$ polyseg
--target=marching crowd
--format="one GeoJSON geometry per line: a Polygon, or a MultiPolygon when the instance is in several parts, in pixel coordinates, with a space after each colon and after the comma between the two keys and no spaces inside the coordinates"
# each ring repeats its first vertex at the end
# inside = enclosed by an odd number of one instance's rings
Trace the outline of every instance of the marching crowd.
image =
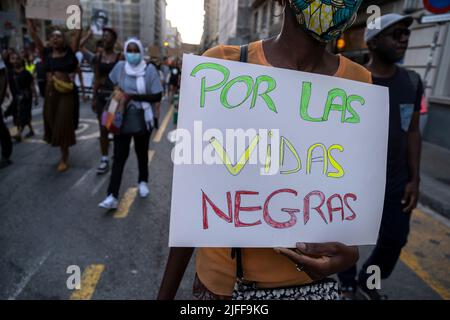
{"type": "Polygon", "coordinates": [[[98,117],[100,136],[100,163],[97,170],[98,175],[106,174],[111,168],[111,181],[108,190],[108,197],[99,205],[104,209],[117,209],[119,191],[124,168],[130,149],[131,139],[134,139],[136,152],[139,162],[139,189],[141,197],[147,197],[150,192],[148,188],[148,151],[150,136],[154,128],[159,128],[158,119],[160,111],[160,103],[163,97],[172,98],[179,90],[181,71],[178,61],[165,58],[161,62],[147,59],[143,45],[138,39],[130,39],[124,46],[119,43],[116,31],[111,28],[105,28],[101,39],[96,41],[94,50],[90,51],[85,44],[93,37],[90,30],[83,36],[80,30],[73,32],[69,38],[63,30],[55,28],[46,41],[39,38],[33,19],[28,21],[28,30],[33,41],[29,46],[19,51],[11,48],[2,50],[0,64],[1,74],[2,109],[0,123],[2,154],[0,168],[4,168],[12,164],[13,141],[18,143],[35,135],[32,123],[32,109],[39,104],[39,95],[43,98],[44,140],[50,145],[60,149],[61,157],[57,170],[62,173],[69,169],[69,150],[76,142],[76,131],[78,127],[80,110],[80,98],[87,102],[87,85],[92,87],[92,110],[98,117]],[[124,92],[120,102],[132,110],[133,105],[137,111],[134,115],[132,111],[126,113],[127,119],[123,120],[128,129],[124,128],[114,136],[113,162],[110,166],[110,142],[111,134],[103,123],[114,91],[124,92]],[[94,75],[92,84],[86,85],[79,65],[87,62],[94,75]],[[11,116],[17,134],[12,137],[4,121],[11,116]],[[23,135],[26,128],[29,132],[23,135]]]}

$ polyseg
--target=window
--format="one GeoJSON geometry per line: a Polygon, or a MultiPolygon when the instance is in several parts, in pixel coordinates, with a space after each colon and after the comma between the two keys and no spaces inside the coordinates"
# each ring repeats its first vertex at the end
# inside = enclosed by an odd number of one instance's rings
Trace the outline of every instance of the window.
{"type": "Polygon", "coordinates": [[[268,7],[267,3],[263,6],[262,11],[262,28],[263,30],[267,29],[267,21],[268,7]]]}

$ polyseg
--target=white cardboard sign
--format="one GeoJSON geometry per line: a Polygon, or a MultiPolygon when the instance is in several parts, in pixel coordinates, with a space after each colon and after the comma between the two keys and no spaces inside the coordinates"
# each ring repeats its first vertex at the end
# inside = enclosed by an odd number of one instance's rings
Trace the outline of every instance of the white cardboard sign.
{"type": "Polygon", "coordinates": [[[69,6],[75,5],[80,6],[80,0],[57,0],[59,1],[51,0],[27,0],[26,9],[26,17],[30,19],[49,20],[66,20],[68,17],[67,10],[69,6]]]}
{"type": "Polygon", "coordinates": [[[172,158],[175,164],[173,185],[170,236],[170,247],[292,247],[298,242],[320,243],[327,242],[339,242],[349,245],[368,245],[376,243],[380,226],[385,192],[389,117],[389,94],[387,88],[344,79],[283,69],[189,55],[184,55],[180,100],[179,123],[172,158]]]}

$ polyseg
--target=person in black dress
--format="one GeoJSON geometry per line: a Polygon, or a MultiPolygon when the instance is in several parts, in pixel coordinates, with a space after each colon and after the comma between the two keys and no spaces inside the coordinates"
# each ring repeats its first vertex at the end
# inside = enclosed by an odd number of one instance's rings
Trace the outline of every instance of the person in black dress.
{"type": "Polygon", "coordinates": [[[33,99],[36,106],[38,103],[37,94],[35,88],[33,76],[25,69],[25,63],[22,57],[15,53],[10,56],[10,62],[13,69],[9,74],[10,78],[9,82],[10,84],[10,89],[13,97],[13,101],[15,116],[15,124],[17,128],[17,135],[14,137],[17,142],[22,142],[22,135],[25,127],[29,127],[29,132],[26,137],[28,138],[34,136],[34,132],[31,121],[32,119],[32,111],[33,99]]]}
{"type": "Polygon", "coordinates": [[[95,75],[94,82],[94,90],[92,107],[98,118],[100,129],[100,138],[101,160],[97,172],[100,175],[105,174],[109,169],[109,143],[108,132],[105,127],[102,126],[102,115],[107,101],[114,90],[114,86],[109,79],[109,75],[119,61],[124,59],[123,58],[122,54],[115,51],[115,48],[117,40],[117,34],[113,29],[105,28],[103,33],[102,48],[103,50],[97,54],[93,62],[93,66],[95,75]]]}
{"type": "Polygon", "coordinates": [[[75,54],[79,49],[81,36],[81,28],[73,33],[70,46],[66,41],[64,33],[60,30],[56,30],[50,35],[49,47],[45,47],[39,37],[35,26],[32,20],[27,19],[28,29],[42,57],[47,77],[47,81],[44,104],[44,130],[45,128],[44,140],[53,147],[59,147],[61,151],[61,159],[57,168],[58,172],[64,172],[68,170],[69,148],[76,144],[76,139],[75,132],[78,126],[79,116],[79,98],[77,89],[74,83],[75,74],[78,67],[78,61],[75,54]]]}

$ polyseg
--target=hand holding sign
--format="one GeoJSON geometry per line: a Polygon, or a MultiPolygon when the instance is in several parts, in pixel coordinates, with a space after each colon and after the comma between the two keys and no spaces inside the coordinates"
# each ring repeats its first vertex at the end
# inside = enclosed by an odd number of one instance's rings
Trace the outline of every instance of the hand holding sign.
{"type": "Polygon", "coordinates": [[[296,264],[300,271],[306,272],[312,280],[320,280],[332,275],[346,270],[355,265],[359,257],[358,247],[349,247],[339,243],[313,244],[298,243],[296,249],[275,248],[275,251],[286,256],[296,264]]]}

